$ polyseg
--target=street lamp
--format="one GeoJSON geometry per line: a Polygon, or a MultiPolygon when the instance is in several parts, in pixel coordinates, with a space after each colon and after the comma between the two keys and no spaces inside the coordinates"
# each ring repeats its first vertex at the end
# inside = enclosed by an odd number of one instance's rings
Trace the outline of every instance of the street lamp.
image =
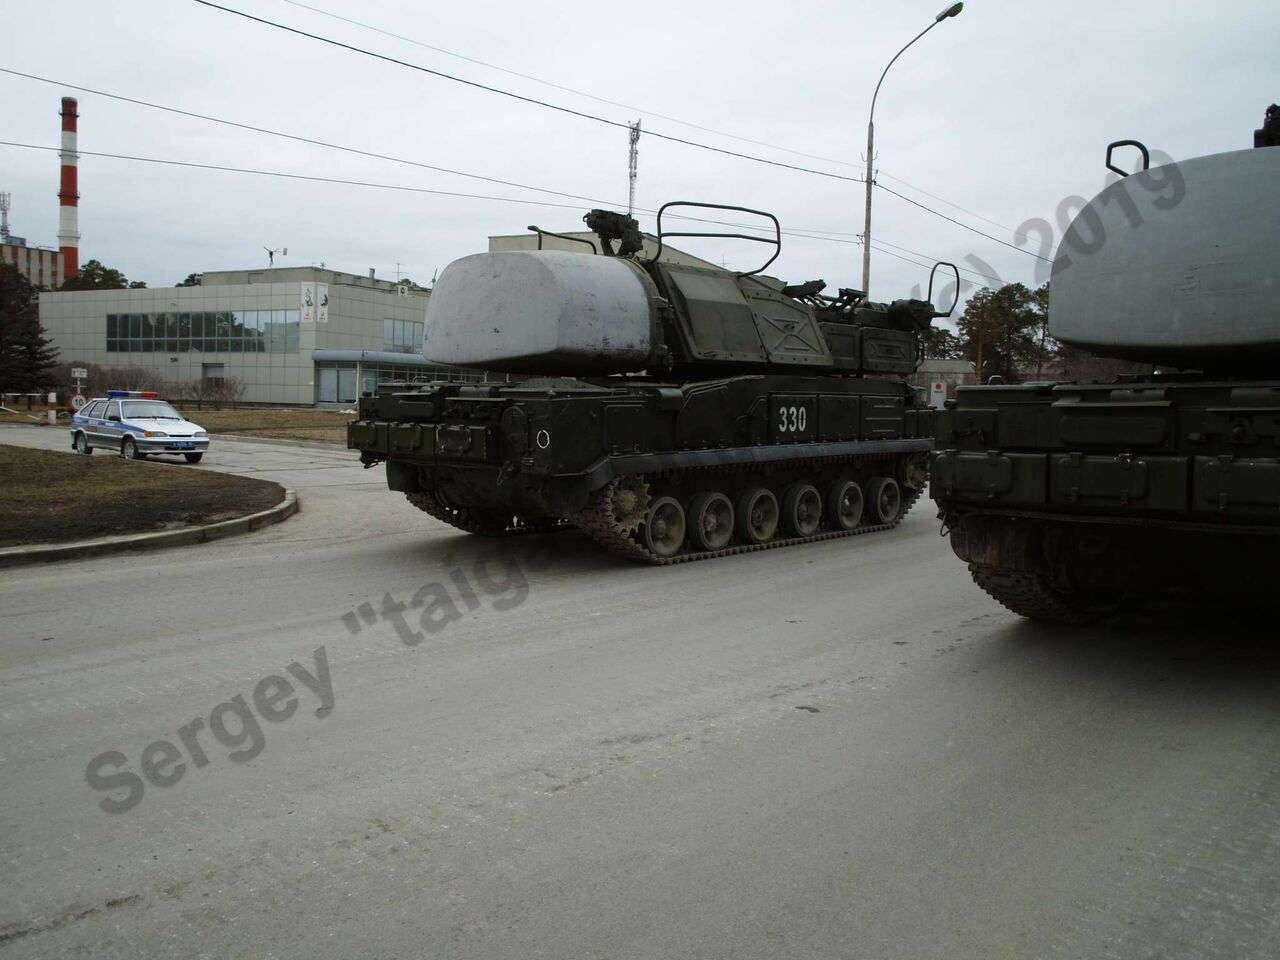
{"type": "Polygon", "coordinates": [[[943,20],[957,16],[963,10],[964,2],[957,2],[947,7],[935,17],[935,21],[923,30],[897,52],[885,68],[880,77],[873,94],[868,123],[865,186],[865,212],[863,242],[863,270],[862,285],[864,293],[869,296],[872,193],[873,187],[874,112],[876,99],[881,85],[890,67],[907,49],[943,20]]]}

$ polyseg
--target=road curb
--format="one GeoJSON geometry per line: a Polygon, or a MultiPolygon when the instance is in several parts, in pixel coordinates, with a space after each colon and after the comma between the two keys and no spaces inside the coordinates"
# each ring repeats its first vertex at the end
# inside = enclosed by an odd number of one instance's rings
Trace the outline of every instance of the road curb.
{"type": "Polygon", "coordinates": [[[211,434],[211,440],[242,442],[254,444],[281,445],[305,448],[335,451],[345,451],[350,449],[343,444],[336,442],[308,441],[229,434],[211,434]]]}
{"type": "Polygon", "coordinates": [[[286,487],[284,500],[269,509],[242,517],[217,523],[168,531],[108,538],[72,543],[23,546],[0,549],[0,568],[53,561],[82,559],[134,550],[155,549],[189,545],[247,533],[282,521],[300,510],[296,492],[286,487]]]}

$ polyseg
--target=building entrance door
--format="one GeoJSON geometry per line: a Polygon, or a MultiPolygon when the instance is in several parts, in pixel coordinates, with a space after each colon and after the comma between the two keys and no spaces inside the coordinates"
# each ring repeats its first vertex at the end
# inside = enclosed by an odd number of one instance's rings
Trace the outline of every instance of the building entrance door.
{"type": "Polygon", "coordinates": [[[337,403],[338,373],[336,368],[330,367],[318,367],[317,372],[317,402],[324,403],[337,403]]]}
{"type": "Polygon", "coordinates": [[[355,403],[357,398],[357,378],[358,372],[356,364],[336,364],[334,365],[317,365],[315,369],[316,375],[316,402],[321,403],[355,403]]]}

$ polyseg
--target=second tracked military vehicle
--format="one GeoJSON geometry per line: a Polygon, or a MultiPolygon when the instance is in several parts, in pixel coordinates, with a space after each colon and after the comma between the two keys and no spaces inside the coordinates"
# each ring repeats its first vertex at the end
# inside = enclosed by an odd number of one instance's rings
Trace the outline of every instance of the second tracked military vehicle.
{"type": "Polygon", "coordinates": [[[1049,331],[1057,339],[1101,356],[1148,363],[1148,371],[1101,383],[1053,382],[964,387],[941,414],[931,487],[957,555],[968,562],[974,581],[1007,607],[1029,618],[1073,622],[1091,620],[1139,602],[1196,599],[1224,611],[1272,600],[1280,548],[1280,106],[1271,107],[1251,149],[1215,154],[1148,169],[1148,152],[1137,141],[1119,141],[1107,149],[1107,167],[1115,147],[1137,147],[1143,170],[1112,183],[1078,214],[1058,250],[1051,273],[1049,331]]]}
{"type": "Polygon", "coordinates": [[[366,466],[385,462],[388,486],[431,515],[470,533],[497,534],[575,525],[613,552],[647,563],[669,563],[887,529],[897,525],[924,489],[934,412],[903,378],[917,367],[923,333],[938,313],[930,299],[872,303],[857,289],[824,296],[822,280],[793,285],[763,274],[780,250],[781,232],[775,217],[743,208],[674,202],[661,209],[651,256],[633,218],[597,209],[584,218],[596,237],[578,252],[539,249],[479,253],[445,268],[430,296],[424,353],[435,362],[523,376],[515,383],[385,385],[361,399],[347,438],[366,466]],[[692,206],[768,218],[773,257],[756,271],[738,272],[662,253],[673,236],[729,236],[758,241],[751,233],[663,232],[663,217],[673,208],[692,206]]]}

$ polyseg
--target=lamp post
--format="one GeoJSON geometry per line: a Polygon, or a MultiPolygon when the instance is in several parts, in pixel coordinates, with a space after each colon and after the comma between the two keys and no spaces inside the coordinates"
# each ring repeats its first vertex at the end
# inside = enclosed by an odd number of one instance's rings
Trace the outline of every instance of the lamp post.
{"type": "Polygon", "coordinates": [[[943,20],[957,16],[963,10],[964,2],[958,2],[949,6],[937,15],[934,22],[930,24],[899,50],[884,69],[875,88],[868,120],[865,187],[865,209],[863,243],[863,270],[862,285],[864,293],[869,296],[872,193],[873,187],[874,114],[876,100],[881,85],[890,67],[912,45],[943,20]]]}

